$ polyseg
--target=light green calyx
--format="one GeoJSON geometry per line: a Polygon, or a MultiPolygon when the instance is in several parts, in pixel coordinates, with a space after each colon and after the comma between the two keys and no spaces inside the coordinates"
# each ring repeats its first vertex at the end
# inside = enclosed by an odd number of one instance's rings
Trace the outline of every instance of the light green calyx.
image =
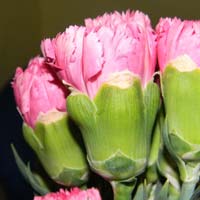
{"type": "Polygon", "coordinates": [[[44,116],[40,117],[34,129],[31,128],[24,123],[23,127],[23,131],[25,139],[35,152],[37,155],[46,171],[52,179],[61,184],[69,186],[76,186],[81,185],[87,181],[88,170],[86,161],[85,156],[78,142],[73,134],[78,134],[77,129],[69,118],[66,114],[60,115],[60,113],[55,114],[56,121],[53,117],[52,112],[48,114],[52,116],[44,116]]]}
{"type": "Polygon", "coordinates": [[[154,83],[150,82],[146,89],[143,92],[139,77],[127,72],[123,72],[122,74],[116,74],[101,86],[94,99],[92,100],[84,94],[76,92],[68,97],[67,102],[68,112],[81,129],[87,151],[89,164],[94,170],[104,177],[111,180],[127,180],[133,178],[142,172],[146,166],[147,158],[149,147],[151,131],[153,125],[159,102],[159,91],[157,87],[154,83]],[[151,109],[151,115],[149,112],[151,109]]]}
{"type": "MultiPolygon", "coordinates": [[[[187,57],[178,58],[180,62],[177,68],[177,62],[173,62],[167,66],[161,78],[162,93],[164,101],[165,111],[166,115],[165,120],[163,127],[163,133],[165,145],[172,156],[177,165],[179,169],[180,177],[184,184],[190,184],[195,186],[195,184],[198,180],[198,172],[200,168],[199,159],[200,161],[200,139],[199,135],[200,125],[200,81],[200,71],[194,63],[187,57]]],[[[189,199],[187,195],[186,194],[186,198],[189,199]]],[[[183,193],[185,197],[185,195],[183,189],[183,193]]]]}
{"type": "Polygon", "coordinates": [[[173,146],[177,151],[180,156],[182,156],[189,151],[193,151],[200,150],[200,139],[199,135],[200,125],[200,86],[199,88],[200,82],[200,69],[195,69],[191,71],[180,72],[179,70],[171,66],[168,66],[165,71],[162,77],[162,89],[165,107],[167,120],[167,124],[169,133],[170,140],[173,146]]]}

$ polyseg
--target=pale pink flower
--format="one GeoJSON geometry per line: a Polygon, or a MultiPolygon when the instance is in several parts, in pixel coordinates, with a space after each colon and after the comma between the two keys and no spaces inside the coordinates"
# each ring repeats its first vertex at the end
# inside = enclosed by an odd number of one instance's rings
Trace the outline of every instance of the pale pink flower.
{"type": "Polygon", "coordinates": [[[148,18],[149,17],[138,11],[134,12],[128,11],[124,13],[115,12],[111,14],[105,14],[95,19],[85,19],[85,27],[70,26],[64,33],[57,35],[57,37],[51,40],[47,39],[42,42],[41,47],[44,55],[52,66],[56,67],[59,77],[65,82],[79,90],[86,93],[93,98],[103,82],[107,80],[111,73],[123,71],[127,70],[134,73],[140,77],[143,85],[145,87],[147,83],[152,77],[155,70],[156,58],[156,48],[155,35],[148,18]]]}
{"type": "Polygon", "coordinates": [[[198,21],[188,21],[190,20],[181,21],[181,19],[176,18],[170,19],[172,18],[161,18],[159,22],[156,27],[157,39],[157,51],[159,66],[161,71],[163,71],[167,64],[172,60],[173,60],[179,56],[184,55],[189,56],[199,67],[200,65],[200,20],[198,21]]]}
{"type": "Polygon", "coordinates": [[[60,191],[53,193],[46,194],[46,195],[42,197],[38,196],[36,196],[35,195],[34,200],[101,200],[101,198],[98,190],[93,188],[85,190],[81,190],[78,188],[74,188],[70,191],[65,190],[61,189],[60,190],[60,191]]]}
{"type": "Polygon", "coordinates": [[[40,113],[45,113],[51,110],[66,111],[66,107],[65,103],[67,94],[67,90],[62,84],[57,77],[49,67],[44,63],[44,59],[40,57],[36,57],[30,61],[27,68],[23,72],[22,68],[18,67],[15,74],[14,79],[12,83],[15,98],[18,109],[22,116],[24,120],[29,126],[34,127],[37,119],[40,113]]]}

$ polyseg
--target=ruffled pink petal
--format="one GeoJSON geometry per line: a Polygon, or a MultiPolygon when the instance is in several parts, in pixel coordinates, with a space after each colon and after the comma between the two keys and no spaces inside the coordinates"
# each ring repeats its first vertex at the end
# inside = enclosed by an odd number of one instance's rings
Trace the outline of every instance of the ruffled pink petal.
{"type": "MultiPolygon", "coordinates": [[[[100,58],[100,54],[103,62],[100,69],[97,64],[92,62],[93,68],[89,67],[88,63],[84,62],[84,72],[88,75],[84,77],[89,95],[93,98],[101,84],[107,80],[111,73],[128,70],[139,76],[144,86],[152,77],[155,70],[156,60],[156,37],[154,32],[150,24],[150,21],[148,17],[142,13],[138,12],[132,12],[128,11],[122,14],[115,12],[112,14],[105,14],[101,17],[97,17],[96,19],[85,19],[86,29],[89,33],[85,36],[84,45],[85,50],[89,46],[95,47],[99,46],[103,51],[97,55],[98,57],[90,58],[96,55],[88,52],[90,59],[86,59],[95,61],[95,58],[100,58]],[[95,40],[87,40],[91,34],[95,40]],[[88,69],[91,72],[90,68],[95,70],[92,71],[96,73],[88,73],[88,69]]],[[[85,58],[86,53],[84,53],[85,58]]]]}
{"type": "Polygon", "coordinates": [[[58,79],[51,69],[48,68],[44,62],[44,58],[36,57],[30,61],[27,68],[24,72],[21,68],[17,68],[14,79],[12,84],[17,105],[18,108],[24,120],[29,126],[34,127],[39,113],[45,113],[53,109],[60,111],[66,111],[66,107],[65,103],[68,92],[66,89],[58,79]]]}
{"type": "Polygon", "coordinates": [[[200,57],[198,56],[200,52],[200,21],[187,21],[189,20],[181,21],[180,19],[174,18],[173,19],[169,18],[165,18],[163,19],[161,18],[157,26],[156,25],[157,39],[158,42],[157,47],[159,66],[161,70],[162,71],[163,71],[169,61],[174,59],[179,56],[186,54],[186,55],[190,56],[197,65],[200,66],[200,57]]]}
{"type": "Polygon", "coordinates": [[[139,11],[133,12],[129,10],[121,13],[117,12],[109,14],[105,13],[105,14],[94,19],[85,19],[85,27],[71,26],[63,33],[58,34],[56,38],[52,39],[50,44],[49,40],[43,42],[42,47],[43,54],[48,58],[51,55],[53,61],[48,64],[50,64],[56,71],[59,78],[69,85],[87,94],[92,98],[96,95],[97,91],[102,84],[107,80],[111,73],[128,70],[139,76],[144,87],[152,77],[155,70],[156,60],[156,38],[148,17],[139,11]],[[53,54],[56,58],[53,60],[53,54]]]}
{"type": "Polygon", "coordinates": [[[98,190],[93,188],[85,190],[81,190],[78,188],[74,188],[70,190],[72,191],[68,191],[66,190],[60,189],[60,191],[53,193],[46,194],[46,195],[42,197],[36,196],[35,195],[34,200],[101,200],[101,198],[98,190]]]}

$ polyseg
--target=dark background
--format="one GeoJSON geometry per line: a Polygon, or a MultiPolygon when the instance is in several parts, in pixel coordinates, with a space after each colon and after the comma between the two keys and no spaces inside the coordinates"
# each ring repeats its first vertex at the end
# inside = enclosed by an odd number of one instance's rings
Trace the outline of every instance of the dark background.
{"type": "Polygon", "coordinates": [[[144,12],[150,16],[154,26],[162,15],[162,17],[171,16],[169,17],[177,16],[183,19],[196,19],[200,18],[200,0],[194,0],[120,0],[60,0],[56,1],[50,0],[21,0],[13,1],[9,0],[7,1],[1,1],[0,12],[0,139],[0,200],[13,200],[17,199],[24,200],[28,200],[33,198],[32,190],[22,177],[17,168],[10,147],[10,143],[14,143],[21,157],[26,161],[34,161],[33,153],[26,144],[23,139],[21,129],[22,122],[20,117],[16,110],[12,91],[10,83],[16,67],[19,65],[25,67],[29,59],[34,56],[40,54],[40,42],[43,38],[55,36],[58,32],[62,32],[65,28],[71,24],[83,24],[84,18],[91,17],[95,17],[104,13],[116,10],[120,11],[129,9],[134,10],[138,9],[144,12]]]}

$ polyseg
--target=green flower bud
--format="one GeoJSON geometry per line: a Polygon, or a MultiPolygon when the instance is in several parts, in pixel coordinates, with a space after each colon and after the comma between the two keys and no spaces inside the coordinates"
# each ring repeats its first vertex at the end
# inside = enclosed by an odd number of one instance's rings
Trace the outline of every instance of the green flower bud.
{"type": "Polygon", "coordinates": [[[25,139],[35,152],[40,160],[43,166],[48,174],[53,180],[57,182],[68,186],[77,185],[81,185],[87,181],[88,170],[86,161],[83,153],[79,145],[72,134],[72,123],[66,113],[62,112],[55,111],[51,111],[45,114],[40,114],[35,126],[34,129],[30,127],[24,123],[23,127],[23,131],[25,139]]]}

